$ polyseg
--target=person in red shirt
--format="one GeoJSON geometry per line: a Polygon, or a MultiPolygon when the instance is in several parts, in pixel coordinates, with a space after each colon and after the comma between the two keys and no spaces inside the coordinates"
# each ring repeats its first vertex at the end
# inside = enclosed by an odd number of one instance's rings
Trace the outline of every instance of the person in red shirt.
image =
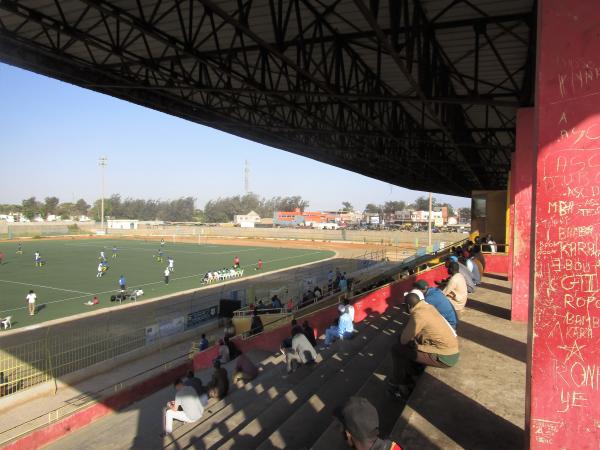
{"type": "Polygon", "coordinates": [[[262,259],[259,259],[257,265],[257,270],[262,270],[263,266],[263,262],[262,259]]]}
{"type": "Polygon", "coordinates": [[[234,259],[234,267],[237,268],[240,266],[240,260],[238,256],[235,256],[234,259]]]}
{"type": "Polygon", "coordinates": [[[0,253],[0,264],[1,264],[3,263],[4,255],[1,251],[0,253]]]}

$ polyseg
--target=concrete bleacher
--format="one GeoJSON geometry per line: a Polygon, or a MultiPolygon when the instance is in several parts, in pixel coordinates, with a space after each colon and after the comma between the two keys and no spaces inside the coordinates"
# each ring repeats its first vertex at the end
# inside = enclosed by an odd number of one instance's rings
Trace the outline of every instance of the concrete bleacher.
{"type": "MultiPolygon", "coordinates": [[[[173,387],[168,387],[132,405],[58,441],[47,447],[51,449],[100,448],[211,448],[218,449],[285,448],[309,448],[332,422],[332,412],[342,399],[354,394],[373,378],[387,358],[387,350],[401,328],[402,313],[398,307],[390,307],[386,314],[373,313],[358,325],[359,333],[354,339],[337,343],[321,354],[320,361],[314,366],[300,368],[289,376],[285,376],[285,363],[282,355],[261,351],[251,351],[246,354],[261,367],[261,372],[257,378],[240,390],[234,387],[223,401],[211,401],[204,417],[197,423],[180,425],[171,436],[164,439],[159,437],[162,424],[161,409],[174,395],[173,387]]],[[[211,369],[205,369],[196,374],[205,381],[209,380],[211,369]]],[[[233,362],[225,365],[231,375],[233,362]]]]}
{"type": "MultiPolygon", "coordinates": [[[[455,368],[447,370],[428,368],[417,384],[406,405],[387,395],[387,377],[392,364],[387,350],[397,337],[407,317],[399,306],[401,294],[413,281],[407,280],[377,290],[358,299],[356,311],[359,333],[354,339],[337,343],[321,353],[319,363],[311,367],[303,367],[285,377],[285,360],[276,350],[281,340],[290,330],[286,327],[237,343],[261,368],[260,376],[241,390],[234,387],[224,400],[211,402],[202,420],[193,424],[180,424],[172,436],[164,439],[159,436],[162,426],[161,408],[175,395],[172,385],[160,390],[57,441],[46,448],[66,449],[85,448],[260,449],[309,449],[328,450],[346,448],[338,425],[331,412],[350,395],[360,395],[369,399],[379,411],[381,436],[389,435],[405,449],[452,448],[513,448],[522,446],[524,421],[526,325],[510,322],[510,286],[501,275],[488,274],[479,288],[470,298],[458,329],[461,348],[461,360],[455,368]]],[[[321,331],[337,312],[331,307],[308,318],[321,331]]],[[[430,282],[441,277],[439,269],[422,275],[430,282]]],[[[204,381],[209,379],[212,368],[196,371],[204,381]]],[[[225,366],[231,376],[233,362],[225,366]]]]}
{"type": "Polygon", "coordinates": [[[393,437],[407,449],[481,449],[509,449],[522,448],[524,444],[526,355],[527,327],[525,323],[510,322],[511,293],[510,284],[502,275],[486,274],[480,287],[470,297],[458,328],[461,357],[459,364],[452,370],[427,368],[425,374],[421,377],[392,433],[393,437]]]}

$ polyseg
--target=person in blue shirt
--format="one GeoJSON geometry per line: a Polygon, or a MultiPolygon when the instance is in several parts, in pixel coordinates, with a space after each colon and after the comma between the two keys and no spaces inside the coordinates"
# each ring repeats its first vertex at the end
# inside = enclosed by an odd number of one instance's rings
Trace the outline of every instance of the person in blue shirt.
{"type": "Polygon", "coordinates": [[[427,303],[435,307],[438,311],[456,331],[458,321],[456,312],[450,301],[439,288],[429,287],[428,283],[424,280],[420,280],[414,283],[414,287],[422,292],[425,298],[424,299],[427,303]]]}
{"type": "Polygon", "coordinates": [[[121,291],[125,291],[126,287],[126,280],[124,276],[122,275],[120,275],[119,282],[119,286],[121,291]]]}
{"type": "Polygon", "coordinates": [[[341,303],[338,308],[341,313],[337,322],[337,327],[335,324],[330,327],[326,330],[326,334],[325,338],[324,347],[329,347],[333,341],[338,340],[349,339],[353,337],[354,331],[352,320],[347,307],[341,303]]]}
{"type": "Polygon", "coordinates": [[[199,350],[202,351],[208,348],[209,347],[209,343],[207,339],[205,334],[203,334],[202,333],[201,338],[199,345],[199,350]]]}

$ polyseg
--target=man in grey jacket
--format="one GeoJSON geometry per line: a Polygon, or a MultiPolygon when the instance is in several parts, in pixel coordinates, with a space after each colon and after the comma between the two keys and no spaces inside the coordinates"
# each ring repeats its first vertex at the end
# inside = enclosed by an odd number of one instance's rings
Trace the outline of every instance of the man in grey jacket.
{"type": "Polygon", "coordinates": [[[300,328],[295,328],[291,348],[282,349],[286,355],[287,371],[288,373],[292,372],[294,361],[300,364],[305,364],[315,362],[317,357],[317,353],[314,347],[310,343],[300,328]]]}

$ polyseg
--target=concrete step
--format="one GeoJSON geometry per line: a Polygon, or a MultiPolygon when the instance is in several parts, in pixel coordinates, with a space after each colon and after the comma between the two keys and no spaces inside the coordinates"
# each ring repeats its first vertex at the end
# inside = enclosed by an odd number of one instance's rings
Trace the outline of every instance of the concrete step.
{"type": "Polygon", "coordinates": [[[331,422],[333,410],[351,396],[355,394],[372,374],[385,358],[391,345],[397,338],[397,333],[401,329],[400,318],[400,309],[394,311],[389,315],[383,316],[375,337],[368,342],[354,355],[346,361],[338,373],[323,382],[318,388],[314,390],[302,405],[294,411],[292,415],[280,425],[258,446],[258,450],[277,449],[308,449],[327,428],[331,422]]]}
{"type": "MultiPolygon", "coordinates": [[[[164,440],[159,436],[162,429],[162,419],[161,410],[168,400],[172,400],[174,396],[174,390],[171,385],[119,411],[105,417],[47,446],[48,449],[64,450],[85,448],[138,449],[161,449],[171,440],[164,440]],[[110,435],[119,437],[111,440],[110,435]]],[[[251,351],[246,354],[253,362],[263,369],[255,381],[270,384],[269,377],[278,360],[270,352],[258,351],[251,351]]],[[[227,406],[227,398],[221,401],[212,401],[208,409],[217,413],[227,406]]],[[[196,374],[206,384],[210,378],[213,369],[206,369],[196,374]]],[[[187,424],[182,427],[176,428],[175,433],[185,433],[187,424]]],[[[231,375],[234,362],[224,365],[231,375]]],[[[202,420],[211,420],[211,414],[205,414],[202,420]]],[[[236,396],[241,394],[233,392],[231,396],[236,396]]],[[[249,397],[254,397],[257,392],[253,392],[249,397]]],[[[255,387],[249,385],[249,390],[255,387]]]]}
{"type": "MultiPolygon", "coordinates": [[[[378,412],[379,418],[379,433],[380,437],[386,437],[390,435],[394,426],[404,407],[405,402],[394,399],[387,394],[388,385],[387,380],[392,367],[392,361],[388,352],[379,366],[362,386],[354,395],[366,398],[371,402],[378,412]]],[[[310,449],[315,450],[347,450],[347,446],[343,438],[342,429],[339,422],[332,418],[328,427],[310,449]]]]}
{"type": "Polygon", "coordinates": [[[333,346],[337,351],[333,353],[325,351],[325,360],[313,368],[302,367],[291,376],[303,376],[301,380],[291,389],[281,396],[259,415],[246,423],[242,428],[236,430],[236,435],[215,443],[213,448],[230,449],[255,448],[275,430],[316,391],[325,383],[333,378],[343,370],[348,361],[360,351],[372,340],[379,335],[383,326],[391,319],[380,316],[368,319],[370,323],[361,328],[354,340],[338,342],[333,346]]]}

